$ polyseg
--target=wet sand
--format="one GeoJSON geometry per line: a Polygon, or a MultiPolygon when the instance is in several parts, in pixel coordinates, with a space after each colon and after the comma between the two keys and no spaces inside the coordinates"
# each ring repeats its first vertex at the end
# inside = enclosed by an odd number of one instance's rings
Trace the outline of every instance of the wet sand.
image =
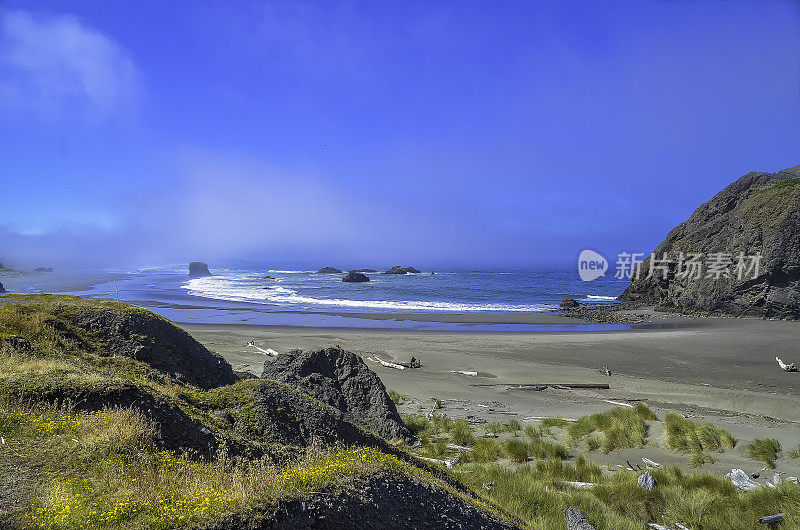
{"type": "MultiPolygon", "coordinates": [[[[784,373],[775,362],[776,355],[788,362],[800,362],[800,323],[720,318],[669,318],[654,321],[649,328],[607,332],[502,333],[415,331],[234,325],[182,324],[196,339],[225,357],[238,370],[247,370],[259,375],[267,357],[245,344],[249,341],[280,352],[340,345],[367,358],[376,356],[387,361],[407,362],[413,356],[422,360],[422,369],[395,370],[371,361],[370,366],[389,388],[409,397],[400,412],[429,412],[433,398],[444,400],[447,415],[469,418],[474,424],[489,420],[533,422],[542,417],[558,416],[571,418],[615,407],[607,401],[629,403],[643,399],[661,416],[672,409],[698,421],[713,421],[744,441],[765,436],[778,437],[786,451],[800,443],[800,373],[784,373]],[[609,390],[519,389],[514,385],[546,385],[572,383],[606,383],[609,390]],[[476,378],[451,371],[480,372],[476,378]],[[604,365],[613,371],[610,377],[601,371],[604,365]]],[[[659,447],[599,454],[601,460],[615,461],[652,455],[669,461],[688,462],[688,456],[678,455],[659,447]]],[[[737,465],[752,473],[761,465],[743,458],[739,448],[718,456],[718,462],[705,468],[723,471],[737,465]]],[[[778,468],[798,476],[800,463],[783,457],[778,468]]],[[[659,436],[660,425],[654,425],[653,435],[659,436]]]]}

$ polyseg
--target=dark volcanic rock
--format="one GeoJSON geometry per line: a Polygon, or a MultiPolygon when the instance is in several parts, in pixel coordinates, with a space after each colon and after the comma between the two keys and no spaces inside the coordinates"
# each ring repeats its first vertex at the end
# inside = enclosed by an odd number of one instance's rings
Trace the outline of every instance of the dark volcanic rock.
{"type": "Polygon", "coordinates": [[[7,292],[2,283],[0,283],[0,294],[5,293],[7,292]]]}
{"type": "Polygon", "coordinates": [[[145,310],[130,308],[126,310],[116,311],[90,310],[77,312],[72,318],[74,325],[91,332],[105,343],[110,354],[130,357],[145,363],[168,376],[176,383],[188,383],[204,389],[208,389],[233,383],[237,380],[230,365],[222,358],[212,353],[185,331],[165,319],[145,310]]]}
{"type": "Polygon", "coordinates": [[[268,442],[305,447],[316,441],[331,444],[377,446],[382,445],[380,439],[361,430],[346,420],[342,412],[324,404],[309,396],[285,384],[273,381],[264,381],[252,390],[257,420],[257,430],[268,442]]]}
{"type": "Polygon", "coordinates": [[[750,173],[740,178],[697,209],[688,220],[673,229],[655,251],[656,258],[661,259],[665,253],[672,263],[666,263],[664,269],[654,268],[655,274],[647,279],[651,264],[650,257],[639,265],[630,285],[620,298],[627,301],[641,301],[680,311],[795,319],[800,318],[800,166],[775,173],[750,173]],[[703,267],[700,278],[679,274],[677,263],[681,253],[703,253],[703,267]],[[707,277],[710,253],[727,253],[732,262],[727,269],[729,276],[707,277]],[[762,255],[758,274],[745,270],[753,262],[744,260],[745,272],[740,280],[736,267],[741,253],[745,256],[762,255]]]}
{"type": "Polygon", "coordinates": [[[331,267],[323,267],[323,268],[317,271],[317,273],[334,273],[338,274],[343,272],[343,271],[337,268],[331,267]]]}
{"type": "Polygon", "coordinates": [[[312,352],[297,350],[281,355],[273,362],[267,361],[261,377],[287,383],[312,395],[321,401],[344,413],[345,418],[368,429],[376,432],[386,439],[407,438],[410,434],[402,422],[395,405],[388,396],[385,387],[376,374],[369,369],[361,358],[353,353],[335,347],[312,352]]]}
{"type": "Polygon", "coordinates": [[[208,268],[207,264],[200,262],[191,262],[189,265],[189,278],[197,278],[209,276],[212,276],[208,268]]]}
{"type": "Polygon", "coordinates": [[[219,521],[199,527],[203,530],[235,530],[302,529],[308,528],[338,530],[343,529],[476,529],[480,530],[517,528],[465,502],[443,489],[386,471],[382,471],[357,481],[348,488],[323,492],[302,499],[280,500],[257,509],[229,516],[219,521]]]}
{"type": "Polygon", "coordinates": [[[559,304],[561,308],[572,308],[579,307],[580,304],[575,300],[570,298],[565,298],[560,301],[560,304],[559,304]]]}
{"type": "Polygon", "coordinates": [[[411,273],[420,273],[420,270],[413,267],[394,266],[382,274],[390,274],[401,275],[411,273]]]}
{"type": "Polygon", "coordinates": [[[369,273],[373,273],[377,272],[377,270],[366,268],[362,269],[355,269],[350,271],[350,272],[369,273]]]}
{"type": "Polygon", "coordinates": [[[342,278],[342,282],[356,282],[354,283],[363,282],[369,282],[370,278],[363,274],[359,272],[350,272],[342,278]]]}

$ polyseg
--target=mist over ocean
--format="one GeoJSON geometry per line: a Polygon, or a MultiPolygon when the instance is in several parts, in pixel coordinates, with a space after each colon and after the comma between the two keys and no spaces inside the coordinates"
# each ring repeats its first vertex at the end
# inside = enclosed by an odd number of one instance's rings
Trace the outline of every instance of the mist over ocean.
{"type": "MultiPolygon", "coordinates": [[[[446,330],[448,325],[427,323],[413,326],[407,322],[381,321],[349,318],[347,314],[410,313],[497,313],[516,314],[554,311],[562,298],[573,298],[584,304],[610,304],[626,287],[627,281],[604,277],[591,282],[582,282],[574,268],[549,268],[510,271],[494,270],[423,270],[418,274],[392,275],[368,272],[371,282],[349,283],[340,281],[345,274],[318,273],[312,268],[273,268],[269,264],[244,263],[210,264],[213,276],[189,279],[186,266],[169,266],[119,272],[117,283],[105,281],[85,290],[72,292],[86,297],[119,298],[151,309],[175,321],[188,322],[365,327],[414,327],[446,330]]],[[[491,329],[523,329],[518,326],[493,325],[491,329]]]]}

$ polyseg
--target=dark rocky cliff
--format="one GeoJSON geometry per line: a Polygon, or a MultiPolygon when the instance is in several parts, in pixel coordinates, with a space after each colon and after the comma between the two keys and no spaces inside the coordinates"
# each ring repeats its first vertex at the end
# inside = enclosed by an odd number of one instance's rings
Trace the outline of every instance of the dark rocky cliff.
{"type": "MultiPolygon", "coordinates": [[[[750,172],[727,187],[697,209],[688,220],[674,228],[653,253],[660,259],[666,252],[670,260],[665,279],[657,268],[653,277],[647,277],[651,267],[649,258],[639,265],[639,279],[635,278],[620,298],[627,301],[641,301],[681,311],[793,319],[800,319],[800,165],[775,173],[750,172]],[[700,278],[682,277],[678,262],[681,253],[703,253],[704,265],[700,278]],[[710,253],[731,253],[730,276],[708,277],[707,261],[710,253]],[[745,270],[740,279],[736,266],[740,252],[746,256],[761,255],[759,271],[745,270]]],[[[745,260],[746,268],[753,264],[750,260],[745,260]]]]}

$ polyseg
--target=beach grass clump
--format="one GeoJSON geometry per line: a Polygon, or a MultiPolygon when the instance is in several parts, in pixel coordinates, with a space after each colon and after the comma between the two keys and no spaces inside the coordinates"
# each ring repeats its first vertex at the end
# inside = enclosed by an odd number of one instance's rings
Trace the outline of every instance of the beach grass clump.
{"type": "Polygon", "coordinates": [[[524,441],[516,439],[509,439],[502,442],[502,450],[504,455],[513,462],[519,463],[527,461],[530,456],[530,447],[528,443],[524,441]]]}
{"type": "Polygon", "coordinates": [[[562,429],[566,429],[570,424],[569,420],[559,417],[552,417],[550,418],[546,418],[540,421],[539,425],[543,427],[554,427],[562,429]]]}
{"type": "Polygon", "coordinates": [[[473,451],[467,454],[467,460],[471,462],[485,463],[494,462],[502,456],[503,450],[500,443],[496,439],[488,438],[484,438],[476,441],[472,446],[473,451]]]}
{"type": "Polygon", "coordinates": [[[655,415],[646,404],[640,402],[634,407],[620,407],[607,412],[584,416],[569,425],[566,430],[568,442],[571,447],[575,447],[585,438],[597,432],[601,435],[600,448],[607,453],[616,449],[643,447],[647,440],[647,426],[645,421],[657,419],[655,415]]]}
{"type": "Polygon", "coordinates": [[[787,452],[787,456],[792,459],[800,459],[800,444],[797,444],[799,445],[792,449],[787,452]]]}
{"type": "Polygon", "coordinates": [[[389,390],[388,395],[392,402],[393,402],[397,405],[403,404],[407,401],[408,397],[394,390],[389,390]]]}
{"type": "Polygon", "coordinates": [[[761,438],[754,440],[745,446],[744,451],[744,455],[748,458],[763,462],[768,468],[775,469],[776,461],[782,449],[779,441],[774,438],[761,438]]]}
{"type": "Polygon", "coordinates": [[[497,421],[491,421],[483,424],[482,428],[486,434],[492,433],[497,434],[502,433],[504,429],[503,424],[497,421]]]}
{"type": "Polygon", "coordinates": [[[527,426],[524,430],[525,435],[529,437],[530,439],[535,440],[550,436],[552,435],[551,428],[546,426],[538,425],[531,425],[527,426]]]}
{"type": "Polygon", "coordinates": [[[528,444],[528,453],[538,459],[564,459],[569,456],[569,452],[566,446],[553,442],[539,438],[531,440],[528,444]]]}
{"type": "Polygon", "coordinates": [[[680,452],[689,453],[699,453],[716,451],[720,452],[735,447],[736,441],[726,430],[709,423],[697,423],[675,413],[667,413],[664,422],[664,430],[667,441],[667,447],[680,452]]]}
{"type": "Polygon", "coordinates": [[[464,446],[469,446],[473,444],[475,440],[472,429],[468,421],[460,419],[455,421],[450,431],[450,436],[453,443],[464,446]]]}
{"type": "Polygon", "coordinates": [[[711,454],[702,452],[696,452],[691,454],[690,461],[691,466],[697,468],[702,467],[706,463],[714,463],[716,460],[711,454]]]}
{"type": "Polygon", "coordinates": [[[419,436],[424,431],[428,430],[431,422],[424,416],[412,414],[405,414],[401,416],[403,423],[413,435],[419,436]]]}
{"type": "Polygon", "coordinates": [[[696,472],[688,473],[675,466],[650,470],[657,485],[652,491],[644,491],[637,483],[638,473],[622,470],[608,476],[599,466],[581,455],[574,464],[557,460],[542,460],[510,468],[495,463],[466,465],[456,472],[457,477],[468,485],[477,493],[520,519],[527,527],[539,529],[564,528],[564,509],[568,507],[579,508],[596,528],[641,529],[653,522],[673,529],[678,524],[695,529],[751,528],[760,516],[783,512],[786,528],[793,528],[800,518],[800,486],[784,480],[775,488],[761,488],[748,492],[738,492],[729,479],[713,474],[696,472]],[[568,485],[569,480],[599,484],[593,488],[580,490],[568,485]],[[484,482],[494,482],[494,487],[488,490],[481,487],[484,482]]]}
{"type": "Polygon", "coordinates": [[[519,432],[522,428],[521,423],[517,420],[510,420],[503,425],[503,431],[517,436],[519,432]]]}

